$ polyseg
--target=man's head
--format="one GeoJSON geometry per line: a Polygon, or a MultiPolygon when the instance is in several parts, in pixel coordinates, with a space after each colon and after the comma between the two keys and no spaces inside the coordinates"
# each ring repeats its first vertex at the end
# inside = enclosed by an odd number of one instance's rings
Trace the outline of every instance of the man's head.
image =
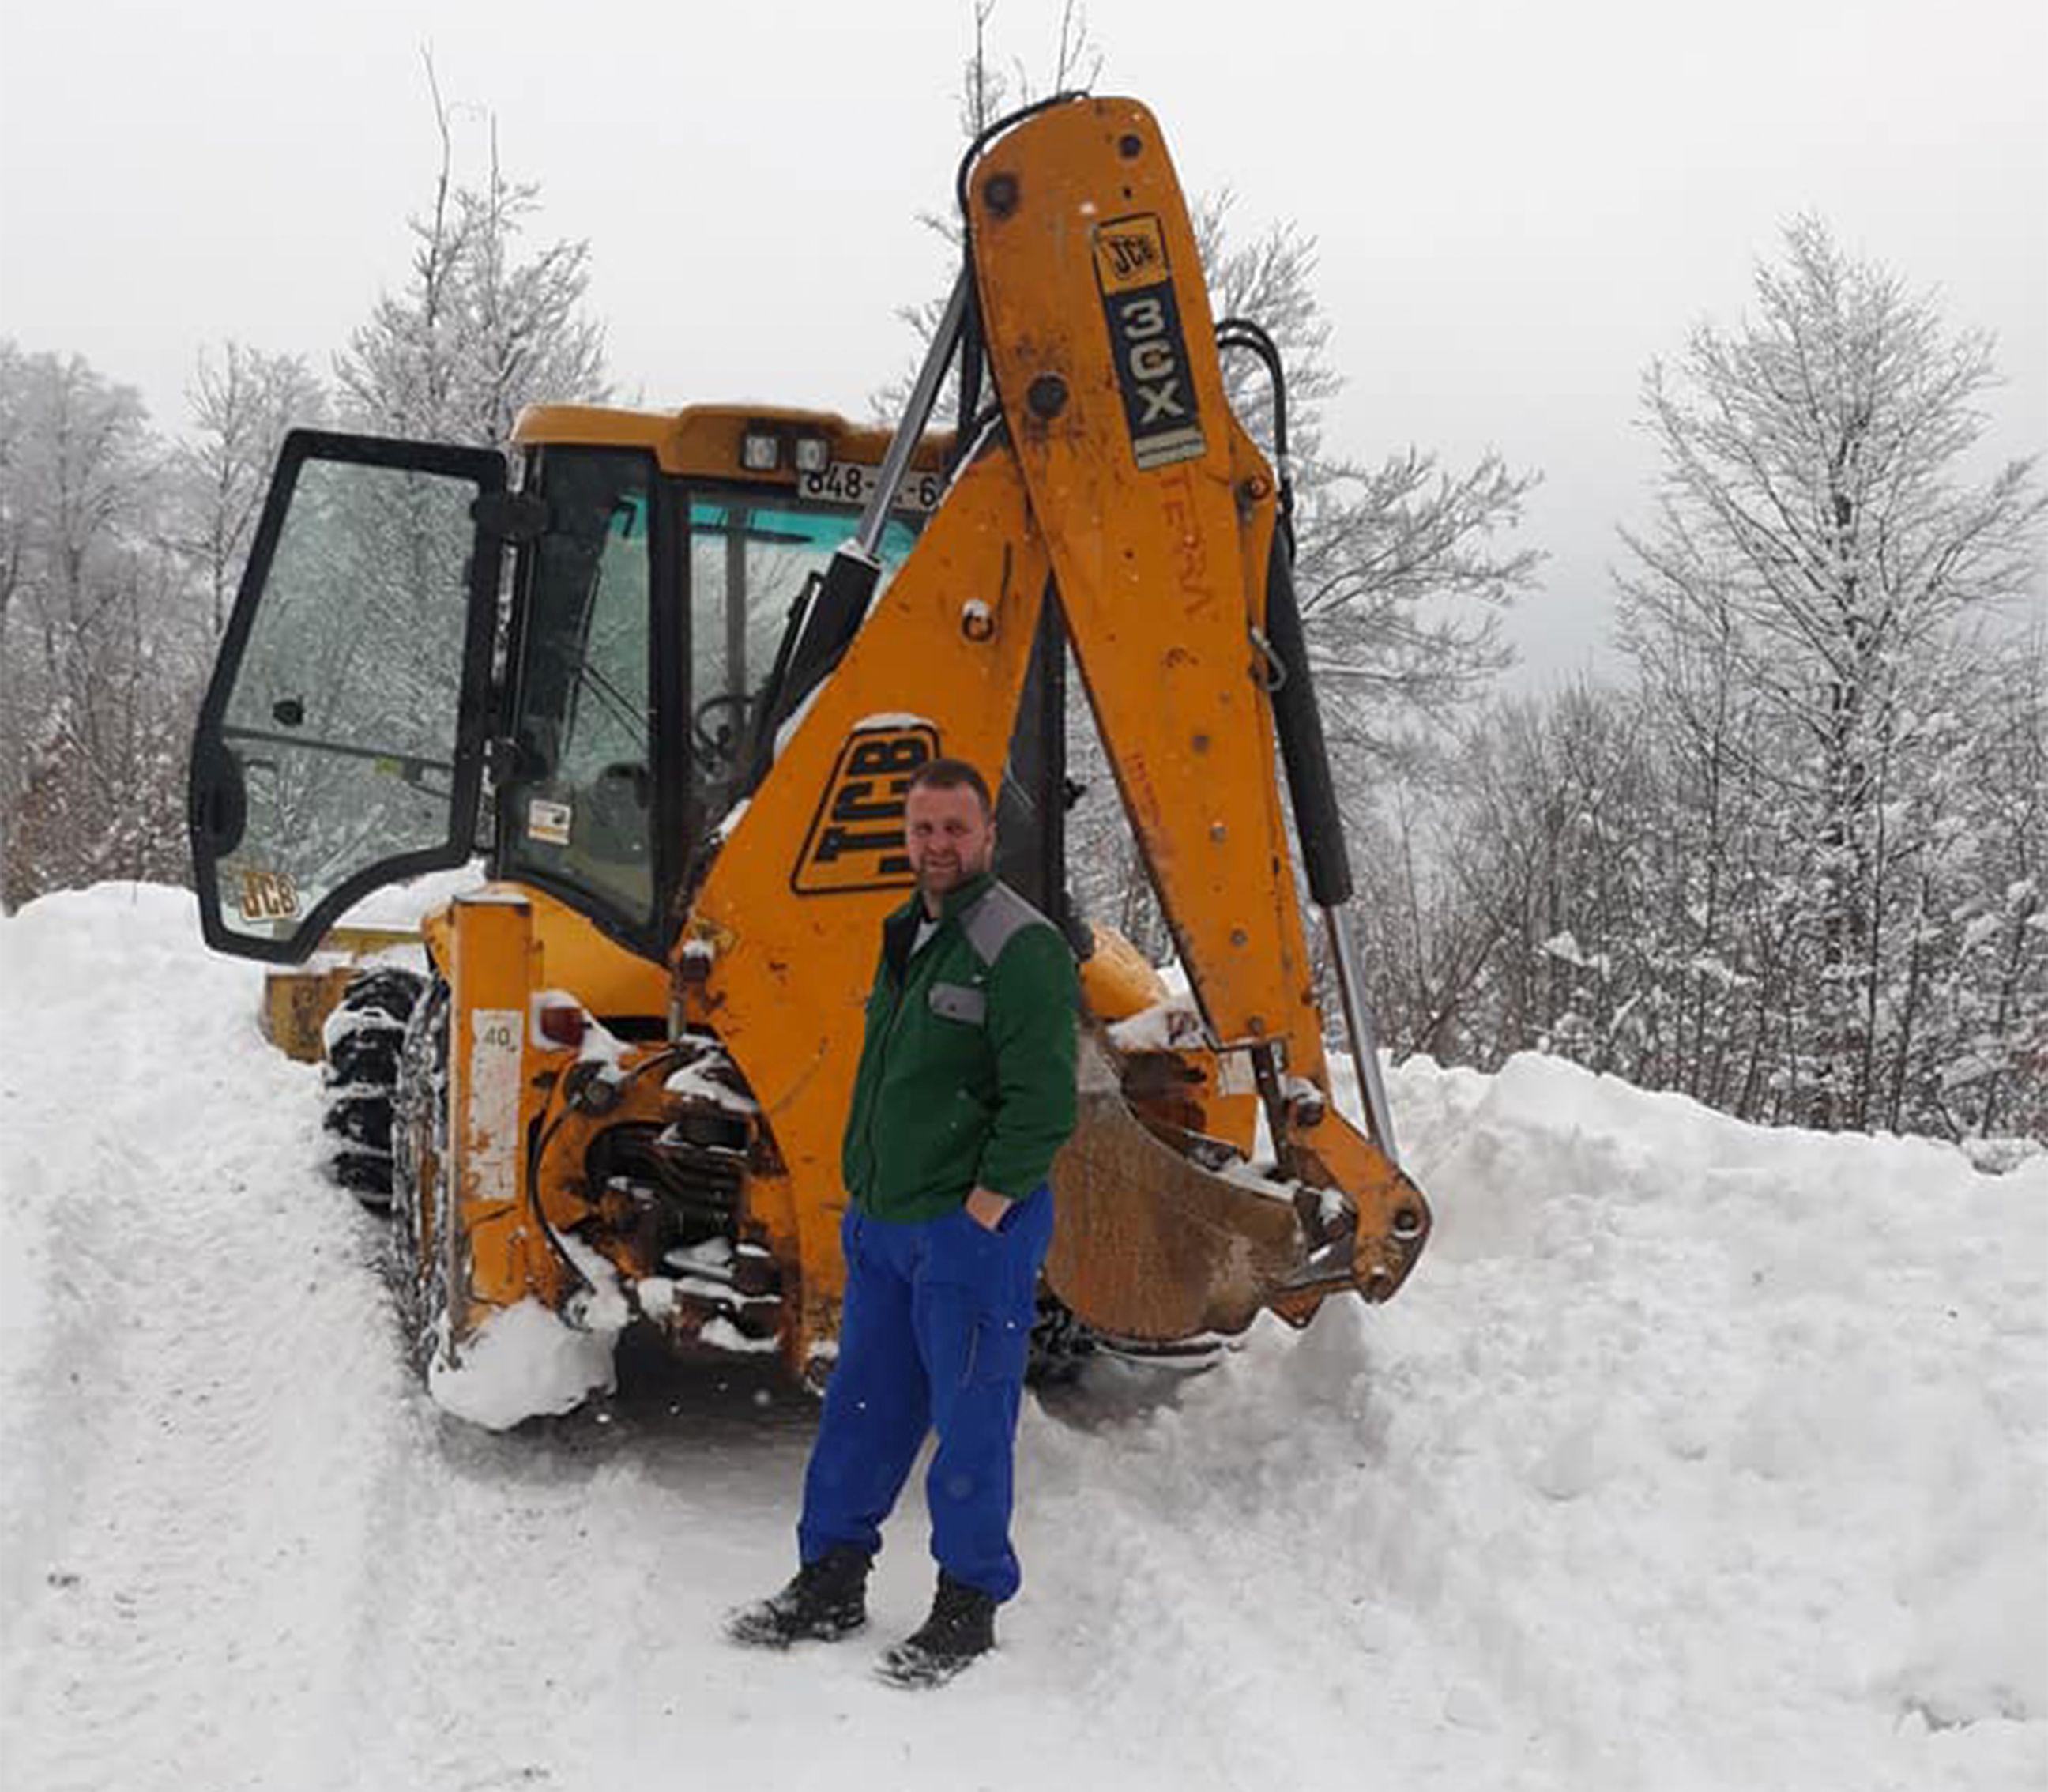
{"type": "Polygon", "coordinates": [[[995,844],[991,797],[986,782],[975,766],[957,759],[938,758],[926,762],[912,778],[905,805],[906,850],[928,912],[936,913],[941,898],[949,890],[990,869],[995,844]]]}

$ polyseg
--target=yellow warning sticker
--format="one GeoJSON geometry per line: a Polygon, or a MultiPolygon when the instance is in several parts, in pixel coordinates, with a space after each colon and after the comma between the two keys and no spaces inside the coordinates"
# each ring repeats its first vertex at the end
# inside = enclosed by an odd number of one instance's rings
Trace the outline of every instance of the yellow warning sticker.
{"type": "Polygon", "coordinates": [[[1093,239],[1099,285],[1104,294],[1112,294],[1138,287],[1156,285],[1169,278],[1162,223],[1157,215],[1138,213],[1098,226],[1093,239]]]}

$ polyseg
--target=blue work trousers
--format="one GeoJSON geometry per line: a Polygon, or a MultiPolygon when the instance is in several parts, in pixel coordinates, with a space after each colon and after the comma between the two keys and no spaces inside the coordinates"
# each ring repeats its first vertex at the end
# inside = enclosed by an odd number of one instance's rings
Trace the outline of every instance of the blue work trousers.
{"type": "Polygon", "coordinates": [[[841,1231],[848,1274],[839,1348],[805,1480],[798,1547],[806,1564],[842,1544],[871,1554],[928,1431],[936,1429],[938,1444],[925,1480],[934,1559],[950,1577],[1005,1601],[1017,1592],[1022,1575],[1008,1536],[1014,1493],[1013,1454],[1038,1279],[1053,1229],[1053,1196],[1042,1184],[990,1231],[960,1208],[925,1221],[894,1223],[848,1211],[841,1231]]]}

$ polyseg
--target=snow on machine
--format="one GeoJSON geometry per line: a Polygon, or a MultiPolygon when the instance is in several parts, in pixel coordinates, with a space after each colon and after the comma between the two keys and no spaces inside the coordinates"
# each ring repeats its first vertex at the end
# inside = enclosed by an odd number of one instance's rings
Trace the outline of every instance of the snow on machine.
{"type": "MultiPolygon", "coordinates": [[[[397,1214],[402,1287],[425,1358],[448,1378],[501,1328],[539,1313],[598,1334],[637,1317],[688,1348],[770,1352],[813,1379],[829,1366],[841,1290],[839,1150],[879,921],[913,886],[901,833],[908,778],[940,754],[972,762],[999,793],[998,871],[1069,930],[1083,957],[1082,1122],[1054,1169],[1059,1226],[1045,1274],[1039,1346],[1169,1349],[1242,1330],[1263,1309],[1298,1325],[1335,1295],[1384,1300],[1403,1284],[1429,1232],[1428,1204],[1398,1168],[1345,914],[1351,882],[1294,590],[1285,485],[1229,408],[1194,235],[1158,123],[1131,99],[1066,96],[1005,122],[962,165],[966,264],[893,436],[810,410],[703,405],[665,413],[541,406],[518,421],[515,489],[497,452],[302,431],[285,444],[194,742],[189,819],[205,934],[218,949],[281,964],[302,963],[343,912],[378,885],[484,857],[491,880],[428,917],[426,975],[384,967],[357,979],[327,1026],[341,1174],[397,1214]],[[1192,989],[1177,1016],[1152,968],[1114,934],[1081,925],[1066,894],[1065,696],[1072,661],[1192,989]],[[1278,766],[1364,1090],[1362,1129],[1334,1100],[1278,766]],[[945,373],[958,364],[960,428],[929,430],[945,373]]],[[[1222,344],[1258,348],[1280,370],[1263,332],[1226,322],[1222,344]]]]}

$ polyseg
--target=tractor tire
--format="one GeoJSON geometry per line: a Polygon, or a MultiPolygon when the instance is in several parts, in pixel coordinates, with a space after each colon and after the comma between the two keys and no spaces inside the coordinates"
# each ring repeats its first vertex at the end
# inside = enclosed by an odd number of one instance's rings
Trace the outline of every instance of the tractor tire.
{"type": "Polygon", "coordinates": [[[445,1166],[448,1162],[448,985],[437,977],[430,982],[411,1011],[400,1045],[392,1106],[390,1189],[394,1224],[390,1237],[389,1268],[408,1360],[422,1380],[436,1349],[440,1325],[449,1307],[452,1245],[447,1232],[451,1204],[445,1166]]]}
{"type": "Polygon", "coordinates": [[[323,1166],[331,1181],[354,1193],[366,1208],[387,1212],[391,1204],[393,1097],[398,1079],[399,1054],[406,1027],[426,983],[422,975],[398,968],[379,967],[353,979],[324,1026],[324,1129],[331,1137],[323,1166]]]}

